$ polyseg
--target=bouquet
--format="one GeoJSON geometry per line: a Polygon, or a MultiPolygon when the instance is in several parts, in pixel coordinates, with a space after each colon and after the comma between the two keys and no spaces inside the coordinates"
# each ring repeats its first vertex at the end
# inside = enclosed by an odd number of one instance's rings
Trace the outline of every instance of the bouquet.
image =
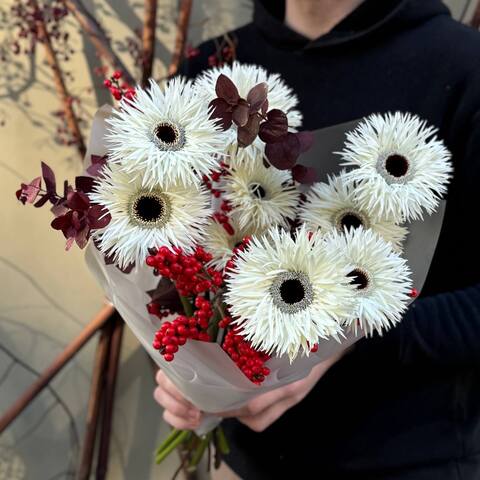
{"type": "MultiPolygon", "coordinates": [[[[64,234],[68,250],[75,242],[81,249],[88,245],[86,261],[114,305],[148,352],[185,397],[204,412],[212,413],[238,408],[257,395],[305,377],[314,365],[345,350],[362,337],[382,332],[398,323],[423,284],[440,228],[446,188],[451,172],[450,154],[432,127],[414,115],[400,112],[370,116],[350,124],[313,133],[299,131],[302,119],[296,96],[278,74],[268,74],[262,67],[237,64],[210,69],[193,82],[177,77],[160,86],[152,80],[149,87],[115,91],[118,107],[103,106],[95,116],[85,163],[85,175],[76,178],[74,186],[65,182],[62,195],[57,193],[54,172],[42,163],[42,175],[16,192],[19,200],[39,207],[49,202],[55,216],[51,226],[64,234]]],[[[228,449],[217,415],[208,415],[196,433],[174,430],[157,452],[158,463],[177,446],[184,445],[189,468],[195,468],[210,442],[216,446],[216,464],[228,449]]],[[[119,73],[107,82],[118,81],[119,73]]]]}

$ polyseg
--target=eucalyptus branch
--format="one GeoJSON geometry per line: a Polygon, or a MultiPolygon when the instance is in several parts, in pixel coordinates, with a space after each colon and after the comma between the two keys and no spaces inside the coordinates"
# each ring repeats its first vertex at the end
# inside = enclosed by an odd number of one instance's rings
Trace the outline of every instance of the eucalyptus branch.
{"type": "Polygon", "coordinates": [[[135,79],[117,55],[113,50],[109,39],[102,27],[92,14],[88,11],[81,0],[65,0],[65,5],[75,18],[84,32],[87,34],[95,48],[99,57],[104,59],[112,68],[123,71],[123,78],[133,87],[136,83],[135,79]]]}
{"type": "Polygon", "coordinates": [[[143,87],[146,87],[151,76],[152,76],[152,72],[154,60],[156,26],[157,6],[157,0],[145,0],[144,15],[144,21],[142,35],[142,78],[141,83],[143,87]]]}
{"type": "Polygon", "coordinates": [[[192,6],[192,0],[181,0],[177,23],[177,32],[173,54],[168,70],[168,76],[174,76],[177,72],[184,54],[188,33],[188,29],[192,6]]]}
{"type": "MultiPolygon", "coordinates": [[[[83,137],[79,125],[78,120],[73,109],[72,98],[67,89],[65,81],[54,49],[42,15],[38,15],[36,20],[39,38],[45,50],[46,59],[51,69],[53,74],[56,92],[62,104],[68,129],[74,139],[79,154],[82,160],[86,152],[86,149],[83,137]]],[[[40,11],[37,0],[31,0],[32,5],[36,11],[40,11]]]]}

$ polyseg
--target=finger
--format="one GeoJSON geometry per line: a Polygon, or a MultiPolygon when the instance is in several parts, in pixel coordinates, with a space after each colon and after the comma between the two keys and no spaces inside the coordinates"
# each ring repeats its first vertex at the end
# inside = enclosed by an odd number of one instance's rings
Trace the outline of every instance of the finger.
{"type": "Polygon", "coordinates": [[[250,416],[238,417],[238,420],[255,432],[262,432],[272,424],[285,413],[289,409],[296,403],[290,398],[276,403],[263,411],[259,414],[250,416]]]}
{"type": "Polygon", "coordinates": [[[175,415],[166,409],[163,413],[163,417],[166,422],[175,428],[181,430],[194,430],[200,426],[201,417],[196,421],[192,421],[175,415]]]}
{"type": "Polygon", "coordinates": [[[252,400],[245,406],[239,409],[217,413],[215,414],[226,418],[231,417],[247,417],[257,415],[274,404],[282,400],[291,396],[292,386],[287,385],[258,396],[252,400]]]}
{"type": "Polygon", "coordinates": [[[198,409],[192,408],[187,407],[169,394],[166,390],[161,387],[157,387],[154,391],[154,398],[164,409],[169,411],[178,417],[181,417],[193,421],[197,421],[200,416],[200,412],[198,409]]]}
{"type": "Polygon", "coordinates": [[[158,385],[169,393],[173,397],[181,403],[187,408],[191,408],[196,409],[196,407],[187,400],[173,383],[170,381],[162,370],[159,370],[156,375],[156,381],[158,385]]]}

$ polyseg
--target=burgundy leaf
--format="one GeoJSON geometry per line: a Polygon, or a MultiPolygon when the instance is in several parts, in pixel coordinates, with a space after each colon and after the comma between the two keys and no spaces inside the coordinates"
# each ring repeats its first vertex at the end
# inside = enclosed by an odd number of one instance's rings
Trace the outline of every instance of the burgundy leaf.
{"type": "Polygon", "coordinates": [[[87,173],[94,177],[98,177],[102,175],[101,174],[104,168],[107,164],[107,160],[108,156],[106,155],[102,156],[96,155],[91,155],[91,164],[87,169],[87,173]]]}
{"type": "Polygon", "coordinates": [[[22,204],[29,203],[33,203],[37,197],[41,188],[41,177],[34,178],[29,184],[22,183],[20,189],[16,191],[16,196],[18,200],[22,202],[22,204]]]}
{"type": "Polygon", "coordinates": [[[63,202],[53,206],[51,209],[51,211],[54,215],[56,217],[63,215],[65,215],[68,211],[68,209],[63,202]]]}
{"type": "Polygon", "coordinates": [[[72,227],[77,231],[81,229],[82,227],[82,218],[79,213],[79,212],[75,210],[72,215],[72,227]]]}
{"type": "Polygon", "coordinates": [[[227,130],[232,124],[232,107],[224,100],[220,98],[216,98],[210,102],[209,106],[212,110],[210,117],[213,119],[220,119],[221,121],[220,125],[222,126],[223,130],[227,130]]]}
{"type": "Polygon", "coordinates": [[[68,251],[72,246],[75,240],[75,237],[68,237],[67,240],[65,250],[68,251]]]}
{"type": "Polygon", "coordinates": [[[299,132],[295,134],[297,137],[300,143],[300,153],[304,153],[309,150],[312,146],[315,138],[313,132],[309,131],[302,131],[304,132],[299,132]]]}
{"type": "Polygon", "coordinates": [[[250,115],[247,124],[243,127],[239,127],[237,134],[237,140],[239,147],[243,148],[249,145],[254,141],[258,134],[260,121],[260,117],[256,114],[250,115]]]}
{"type": "Polygon", "coordinates": [[[85,210],[89,207],[90,203],[88,198],[86,194],[82,192],[76,192],[72,191],[67,194],[67,206],[74,210],[85,210]]]}
{"type": "Polygon", "coordinates": [[[317,175],[315,169],[310,167],[306,167],[300,164],[296,164],[292,169],[292,175],[294,180],[300,183],[305,184],[310,184],[315,182],[317,175]]]}
{"type": "Polygon", "coordinates": [[[271,165],[281,170],[289,169],[293,168],[300,153],[300,143],[295,134],[289,132],[288,134],[281,138],[281,140],[274,143],[266,143],[265,153],[271,165]]]}
{"type": "Polygon", "coordinates": [[[267,99],[268,87],[267,83],[263,82],[253,87],[249,92],[246,99],[250,106],[250,113],[254,113],[258,112],[267,99]]]}
{"type": "Polygon", "coordinates": [[[88,211],[88,221],[92,229],[98,229],[103,228],[108,225],[111,219],[111,216],[107,209],[101,205],[96,204],[91,207],[88,211]]]}
{"type": "Polygon", "coordinates": [[[280,110],[276,109],[272,109],[267,114],[267,120],[260,125],[259,136],[262,141],[266,143],[272,143],[280,140],[283,136],[287,134],[288,130],[288,120],[286,114],[280,110]]]}
{"type": "Polygon", "coordinates": [[[75,241],[80,249],[84,249],[87,244],[90,233],[90,229],[88,225],[85,225],[84,228],[79,231],[77,231],[77,233],[75,237],[75,241]]]}
{"type": "Polygon", "coordinates": [[[145,292],[148,294],[152,301],[157,303],[161,306],[168,309],[179,313],[183,312],[183,309],[178,292],[171,280],[164,277],[161,277],[157,286],[155,289],[145,292]]]}
{"type": "Polygon", "coordinates": [[[269,103],[267,98],[262,105],[261,108],[261,113],[264,117],[267,114],[268,110],[269,103]]]}
{"type": "Polygon", "coordinates": [[[70,223],[70,219],[68,215],[66,213],[65,215],[61,215],[55,218],[51,223],[51,227],[56,230],[65,230],[68,223],[69,224],[70,223]]]}
{"type": "Polygon", "coordinates": [[[75,178],[75,187],[77,191],[81,191],[85,193],[88,193],[92,191],[95,180],[94,178],[85,176],[78,176],[76,177],[75,178]]]}
{"type": "Polygon", "coordinates": [[[220,74],[218,78],[217,78],[215,90],[218,97],[223,99],[231,105],[236,105],[240,97],[237,88],[233,82],[229,78],[223,74],[220,74]]]}
{"type": "Polygon", "coordinates": [[[48,193],[55,195],[56,195],[56,182],[55,175],[53,171],[47,164],[42,161],[41,163],[42,173],[43,178],[45,182],[47,194],[48,193]]]}
{"type": "Polygon", "coordinates": [[[38,208],[42,207],[45,203],[47,203],[51,196],[49,193],[45,193],[47,194],[42,195],[38,201],[34,204],[34,207],[38,208]]]}
{"type": "Polygon", "coordinates": [[[249,120],[249,107],[248,103],[244,100],[240,98],[238,105],[234,107],[232,117],[233,122],[239,127],[244,127],[249,120]]]}

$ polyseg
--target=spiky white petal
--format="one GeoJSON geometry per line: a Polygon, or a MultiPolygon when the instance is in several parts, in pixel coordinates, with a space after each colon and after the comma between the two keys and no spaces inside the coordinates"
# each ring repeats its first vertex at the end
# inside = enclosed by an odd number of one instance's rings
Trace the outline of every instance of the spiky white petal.
{"type": "Polygon", "coordinates": [[[244,238],[259,232],[249,225],[242,229],[234,218],[229,220],[234,230],[234,234],[230,235],[223,226],[213,219],[211,219],[205,229],[204,235],[202,238],[202,245],[208,253],[210,253],[213,257],[210,264],[218,269],[223,270],[233,254],[233,250],[237,245],[241,243],[244,238]]]}
{"type": "Polygon", "coordinates": [[[205,226],[212,212],[209,194],[202,188],[194,186],[186,187],[182,185],[171,185],[167,188],[162,186],[142,187],[141,176],[134,176],[127,174],[117,165],[110,165],[103,170],[104,175],[96,181],[93,192],[89,196],[92,202],[104,205],[111,215],[111,221],[106,227],[94,232],[95,237],[98,241],[100,250],[104,253],[113,255],[113,261],[123,268],[133,262],[141,263],[145,261],[149,248],[162,246],[173,247],[179,247],[188,251],[196,244],[203,235],[205,226]],[[132,201],[148,194],[153,195],[160,195],[168,204],[168,214],[156,225],[140,221],[132,215],[132,201]]]}
{"type": "Polygon", "coordinates": [[[225,133],[221,132],[216,122],[209,118],[208,104],[194,93],[192,83],[181,78],[173,78],[163,89],[151,79],[148,90],[138,87],[134,100],[123,100],[120,104],[120,108],[114,111],[113,117],[107,120],[109,127],[106,137],[109,150],[109,158],[111,162],[119,164],[126,173],[144,173],[143,186],[151,186],[161,184],[167,186],[180,183],[184,185],[200,184],[202,175],[218,167],[219,157],[224,148],[225,133]],[[171,143],[162,144],[155,133],[160,125],[169,125],[174,127],[176,140],[171,143]]]}
{"type": "MultiPolygon", "coordinates": [[[[308,355],[310,349],[320,338],[337,337],[342,334],[341,322],[352,313],[353,301],[353,288],[346,276],[348,269],[343,259],[326,250],[319,236],[311,236],[304,227],[298,229],[294,238],[287,232],[271,228],[266,235],[253,238],[244,252],[239,253],[233,273],[226,279],[227,287],[225,298],[235,323],[239,325],[242,333],[257,348],[279,355],[287,353],[292,361],[302,351],[308,355]],[[279,283],[290,276],[296,278],[295,282],[305,285],[302,300],[287,303],[279,293],[279,283]]],[[[284,284],[283,294],[288,295],[296,294],[288,289],[291,284],[284,284]]]]}
{"type": "MultiPolygon", "coordinates": [[[[263,67],[235,62],[231,65],[226,65],[209,69],[200,75],[195,81],[195,88],[199,96],[203,97],[207,104],[216,97],[215,89],[216,81],[220,74],[226,75],[236,86],[242,98],[246,98],[250,89],[260,83],[265,82],[268,86],[268,109],[279,109],[286,113],[290,129],[300,128],[302,121],[302,114],[297,110],[298,99],[294,92],[284,81],[279,74],[270,74],[263,67]]],[[[243,161],[248,162],[255,159],[259,152],[263,154],[265,145],[258,137],[249,147],[239,149],[239,155],[235,157],[236,162],[243,161]]],[[[237,148],[237,130],[234,124],[227,132],[226,148],[230,153],[237,148]]]]}
{"type": "Polygon", "coordinates": [[[225,176],[221,189],[225,192],[223,197],[229,201],[233,209],[232,215],[238,220],[240,227],[244,229],[251,224],[256,229],[262,230],[267,227],[276,225],[285,226],[289,223],[287,219],[294,219],[298,205],[300,192],[293,181],[290,170],[279,170],[273,167],[265,168],[261,156],[257,156],[251,167],[241,164],[229,169],[229,175],[225,176]]]}
{"type": "Polygon", "coordinates": [[[359,221],[365,228],[369,228],[391,243],[397,251],[401,251],[408,229],[374,212],[370,212],[362,207],[357,198],[356,189],[345,180],[345,171],[341,171],[340,175],[328,177],[328,183],[319,182],[312,185],[306,195],[306,200],[299,210],[299,217],[307,226],[311,230],[320,229],[323,234],[333,229],[343,232],[345,222],[353,217],[359,221]]]}
{"type": "Polygon", "coordinates": [[[347,173],[347,180],[356,185],[358,199],[363,208],[387,217],[392,217],[399,222],[419,219],[423,218],[423,211],[432,214],[438,206],[440,197],[445,194],[452,169],[450,153],[441,140],[436,137],[437,130],[413,114],[396,112],[383,115],[374,114],[360,123],[354,131],[348,133],[344,150],[340,153],[344,161],[342,165],[358,167],[347,173]],[[401,162],[401,157],[408,163],[405,175],[397,172],[392,176],[389,171],[401,162]]]}
{"type": "Polygon", "coordinates": [[[379,333],[399,322],[409,303],[409,294],[412,288],[411,272],[405,259],[392,250],[391,246],[372,230],[365,230],[361,227],[357,229],[346,230],[342,233],[333,230],[324,237],[325,247],[331,254],[343,258],[345,262],[350,264],[350,274],[355,271],[367,279],[366,288],[356,289],[354,295],[356,303],[353,315],[345,323],[356,330],[357,324],[368,333],[372,333],[375,329],[379,333]]]}

